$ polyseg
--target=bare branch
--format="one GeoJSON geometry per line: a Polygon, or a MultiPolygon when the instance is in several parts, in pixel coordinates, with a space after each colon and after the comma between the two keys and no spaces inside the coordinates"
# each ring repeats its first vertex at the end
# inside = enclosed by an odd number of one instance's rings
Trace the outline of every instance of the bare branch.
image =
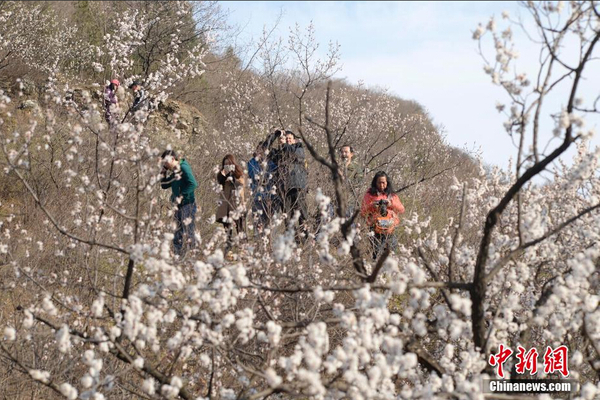
{"type": "Polygon", "coordinates": [[[502,268],[510,261],[521,255],[527,248],[537,245],[546,239],[558,233],[575,221],[597,209],[600,208],[600,203],[587,208],[560,224],[555,228],[538,238],[522,244],[517,248],[511,251],[506,255],[500,259],[497,263],[491,270],[485,278],[485,282],[489,283],[502,268]]]}
{"type": "Polygon", "coordinates": [[[388,246],[386,246],[383,252],[379,258],[374,268],[372,273],[366,280],[367,283],[372,283],[376,280],[379,273],[381,269],[388,257],[390,253],[390,250],[388,246]]]}

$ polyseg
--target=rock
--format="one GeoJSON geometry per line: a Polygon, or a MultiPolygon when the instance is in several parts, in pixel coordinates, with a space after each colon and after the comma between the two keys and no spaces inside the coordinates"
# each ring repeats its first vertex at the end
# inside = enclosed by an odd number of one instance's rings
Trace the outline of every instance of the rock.
{"type": "Polygon", "coordinates": [[[89,105],[91,101],[92,97],[91,93],[84,89],[76,88],[66,93],[65,100],[74,101],[72,102],[76,103],[81,110],[85,110],[89,109],[89,105]]]}
{"type": "Polygon", "coordinates": [[[17,83],[17,85],[18,91],[22,92],[24,96],[30,96],[37,95],[38,91],[38,90],[35,83],[26,79],[21,79],[21,81],[17,83]]]}
{"type": "Polygon", "coordinates": [[[186,131],[189,130],[189,127],[186,121],[182,120],[178,120],[176,124],[176,128],[182,130],[186,131]]]}
{"type": "Polygon", "coordinates": [[[24,110],[32,110],[39,109],[39,106],[37,102],[33,100],[29,99],[24,101],[19,105],[19,109],[24,110]]]}
{"type": "Polygon", "coordinates": [[[160,123],[160,122],[156,120],[161,120],[181,131],[185,135],[198,135],[206,131],[206,122],[199,110],[192,106],[175,100],[166,99],[166,101],[159,103],[157,112],[160,117],[154,120],[160,123]]]}

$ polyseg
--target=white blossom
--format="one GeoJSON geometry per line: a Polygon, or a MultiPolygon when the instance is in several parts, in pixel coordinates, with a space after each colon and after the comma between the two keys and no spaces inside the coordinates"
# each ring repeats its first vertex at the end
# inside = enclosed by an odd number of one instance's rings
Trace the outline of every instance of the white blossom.
{"type": "Polygon", "coordinates": [[[64,396],[69,400],[73,400],[77,399],[78,395],[78,393],[76,389],[68,383],[64,383],[60,385],[60,390],[63,395],[64,396]]]}

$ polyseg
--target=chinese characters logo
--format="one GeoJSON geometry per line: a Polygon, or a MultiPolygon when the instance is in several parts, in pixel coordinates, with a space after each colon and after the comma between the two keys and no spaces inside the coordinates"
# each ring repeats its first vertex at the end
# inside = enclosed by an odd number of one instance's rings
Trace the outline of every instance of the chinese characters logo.
{"type": "MultiPolygon", "coordinates": [[[[560,372],[563,377],[568,377],[569,373],[568,366],[568,349],[564,344],[554,349],[548,345],[543,357],[544,373],[549,374],[556,372],[560,372]]],[[[518,360],[515,369],[517,374],[524,374],[526,370],[532,375],[537,375],[537,362],[539,354],[536,348],[532,348],[528,351],[524,348],[518,345],[516,356],[518,360]]],[[[496,373],[501,378],[505,378],[504,363],[512,356],[513,351],[500,343],[498,354],[490,354],[488,361],[490,365],[496,367],[496,373]]]]}

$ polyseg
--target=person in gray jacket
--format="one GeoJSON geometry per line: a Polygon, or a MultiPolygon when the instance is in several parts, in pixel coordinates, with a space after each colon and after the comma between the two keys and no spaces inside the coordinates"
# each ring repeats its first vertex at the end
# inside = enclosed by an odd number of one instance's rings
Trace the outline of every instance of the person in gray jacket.
{"type": "Polygon", "coordinates": [[[306,203],[307,175],[305,150],[301,142],[297,142],[295,134],[291,131],[285,130],[286,143],[282,149],[280,159],[278,165],[283,186],[283,208],[290,219],[296,210],[300,212],[299,221],[300,231],[303,235],[296,238],[303,242],[307,236],[307,229],[306,225],[308,212],[306,203]]]}

